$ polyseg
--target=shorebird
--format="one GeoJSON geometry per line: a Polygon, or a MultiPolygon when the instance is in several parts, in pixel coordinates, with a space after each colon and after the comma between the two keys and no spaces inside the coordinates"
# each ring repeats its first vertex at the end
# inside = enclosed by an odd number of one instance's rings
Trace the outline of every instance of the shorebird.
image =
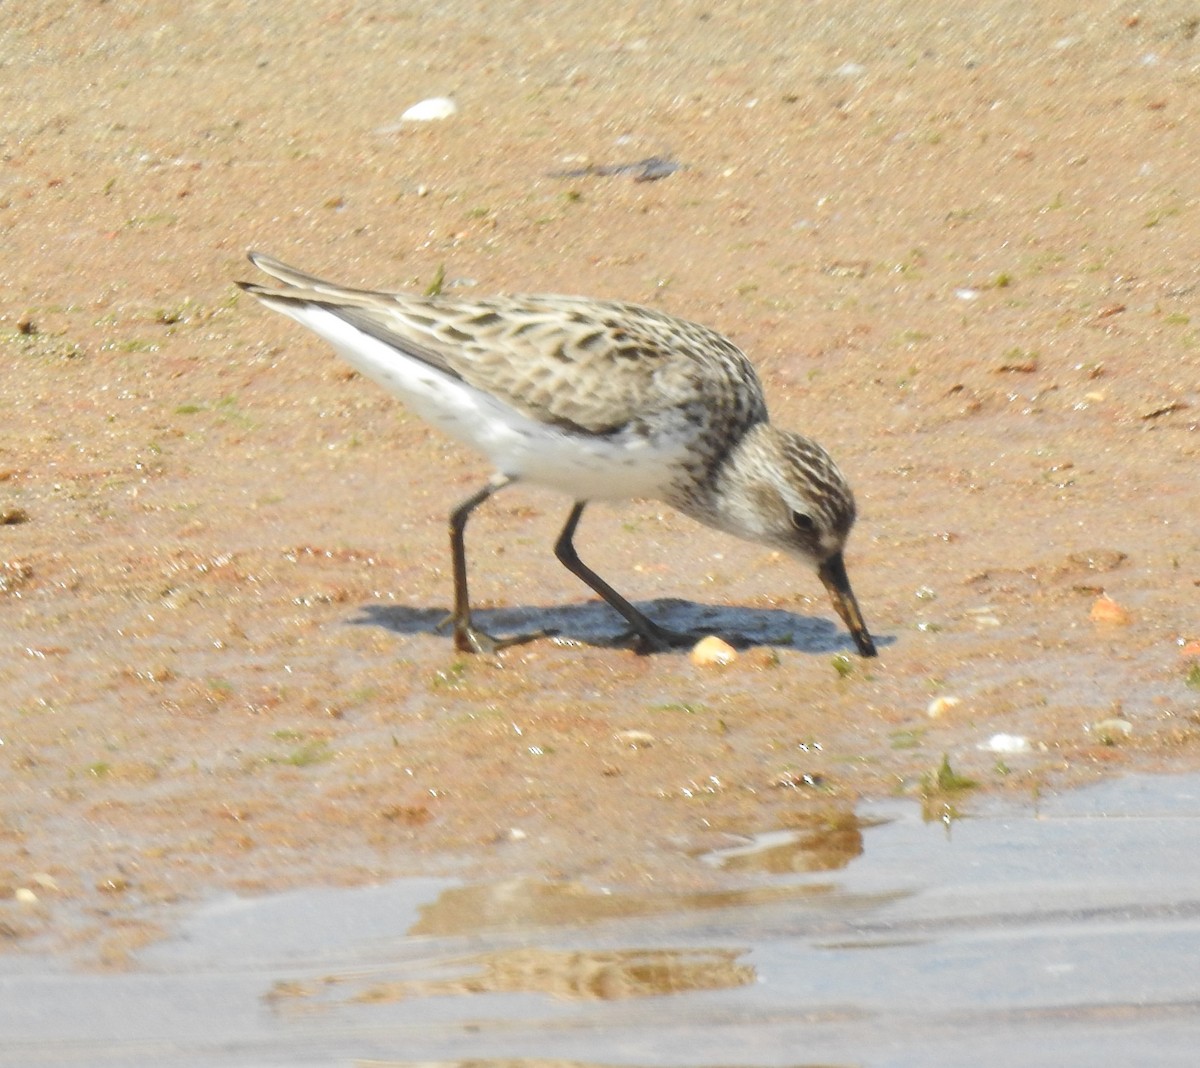
{"type": "Polygon", "coordinates": [[[451,297],[370,291],[337,285],[252,251],[248,258],[279,284],[237,283],[242,289],[326,339],[353,367],[401,399],[415,414],[488,457],[496,472],[449,514],[455,602],[450,616],[456,647],[463,651],[490,652],[539,635],[493,638],[473,623],[468,591],[464,531],[472,511],[501,488],[523,481],[556,489],[574,501],[554,548],[557,559],[624,617],[642,652],[695,642],[697,636],[673,633],[648,618],[579,558],[573,539],[585,507],[592,499],[656,498],[708,526],[782,551],[814,567],[863,657],[877,655],[845,571],[843,551],[857,512],[849,484],[824,448],[805,436],[777,428],[770,422],[761,384],[749,360],[731,341],[709,328],[634,304],[567,296],[451,297]]]}

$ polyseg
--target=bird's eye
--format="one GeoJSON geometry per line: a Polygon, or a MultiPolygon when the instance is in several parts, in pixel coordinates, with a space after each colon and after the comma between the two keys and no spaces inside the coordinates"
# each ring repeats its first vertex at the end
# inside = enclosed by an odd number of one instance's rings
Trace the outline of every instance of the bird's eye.
{"type": "Polygon", "coordinates": [[[802,512],[794,511],[791,514],[791,521],[793,526],[799,531],[805,533],[813,533],[816,528],[816,523],[812,516],[802,512]]]}

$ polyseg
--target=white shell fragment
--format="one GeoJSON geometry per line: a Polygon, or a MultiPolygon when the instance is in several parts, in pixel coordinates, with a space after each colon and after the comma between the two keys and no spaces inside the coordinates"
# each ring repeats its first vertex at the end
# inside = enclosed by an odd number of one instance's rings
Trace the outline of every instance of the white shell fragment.
{"type": "Polygon", "coordinates": [[[738,656],[737,651],[731,646],[720,638],[714,635],[710,635],[697,642],[690,652],[689,657],[692,663],[698,666],[724,666],[733,662],[738,656]]]}
{"type": "Polygon", "coordinates": [[[621,746],[633,749],[644,749],[652,747],[655,741],[654,736],[646,731],[631,729],[617,732],[614,736],[615,741],[621,746]]]}
{"type": "Polygon", "coordinates": [[[447,97],[436,97],[423,100],[409,107],[400,117],[400,122],[422,122],[444,120],[457,114],[458,108],[454,100],[447,97]]]}
{"type": "Polygon", "coordinates": [[[1024,736],[1001,733],[994,735],[978,748],[992,752],[1010,754],[1027,752],[1031,748],[1028,739],[1024,736]]]}

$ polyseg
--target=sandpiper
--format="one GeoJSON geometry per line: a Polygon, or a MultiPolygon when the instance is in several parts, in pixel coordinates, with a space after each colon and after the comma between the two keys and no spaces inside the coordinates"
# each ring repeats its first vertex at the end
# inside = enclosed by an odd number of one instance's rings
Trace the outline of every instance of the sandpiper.
{"type": "Polygon", "coordinates": [[[281,284],[237,283],[269,307],[289,316],[327,340],[353,367],[397,396],[416,414],[489,458],[496,474],[450,513],[454,583],[453,634],[462,651],[489,652],[538,635],[494,639],[472,623],[463,532],[471,512],[499,489],[522,480],[556,489],[575,501],[554,548],[558,560],[624,617],[643,652],[694,642],[697,636],[675,634],[650,620],[580,559],[572,541],[586,504],[594,499],[657,498],[706,525],[783,551],[813,565],[863,657],[877,655],[846,574],[842,552],[856,515],[854,497],[842,473],[820,444],[770,424],[760,380],[746,357],[730,340],[705,327],[644,306],[568,296],[518,296],[477,299],[369,291],[336,285],[252,251],[249,260],[281,284]]]}

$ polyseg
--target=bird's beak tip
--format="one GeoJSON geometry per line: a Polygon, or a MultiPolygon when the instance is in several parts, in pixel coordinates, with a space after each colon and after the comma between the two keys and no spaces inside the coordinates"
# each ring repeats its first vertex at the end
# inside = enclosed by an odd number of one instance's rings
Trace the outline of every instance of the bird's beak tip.
{"type": "Polygon", "coordinates": [[[818,574],[830,595],[834,607],[848,628],[859,652],[865,658],[877,657],[878,653],[871,635],[867,629],[847,575],[842,554],[838,552],[819,566],[818,574]]]}

